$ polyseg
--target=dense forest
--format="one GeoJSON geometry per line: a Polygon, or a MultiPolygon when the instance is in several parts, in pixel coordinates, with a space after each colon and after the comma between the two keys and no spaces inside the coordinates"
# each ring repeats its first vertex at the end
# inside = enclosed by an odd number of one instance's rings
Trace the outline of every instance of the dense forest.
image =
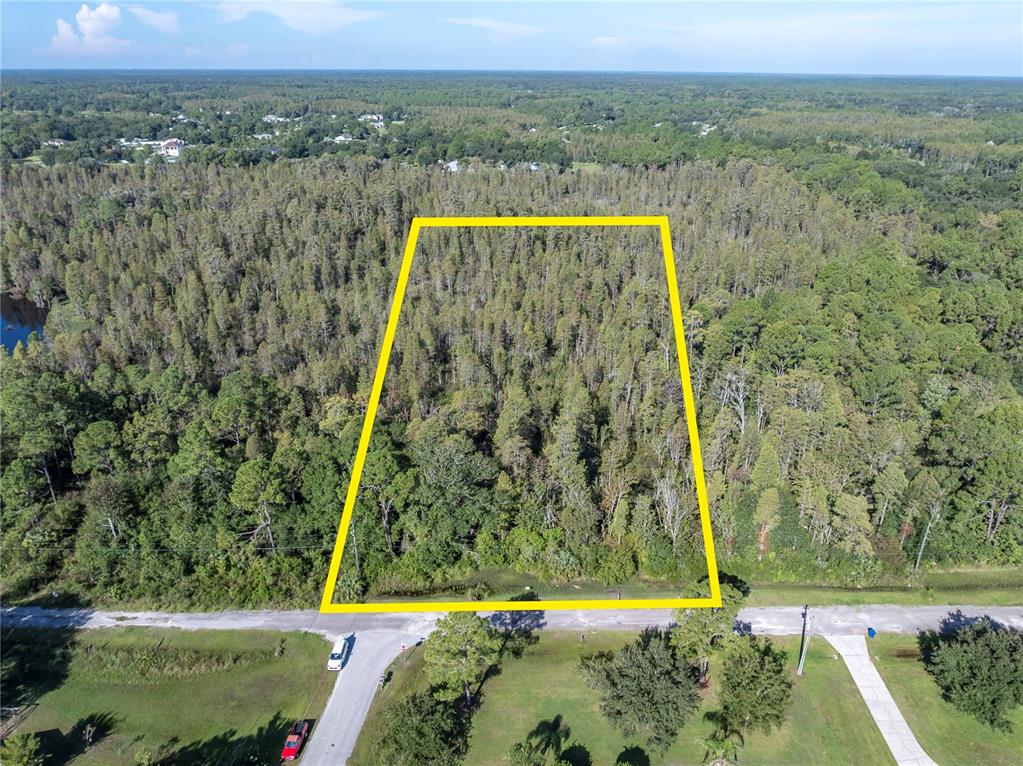
{"type": "MultiPolygon", "coordinates": [[[[4,82],[2,287],[49,310],[44,334],[2,361],[2,567],[6,598],[26,600],[52,590],[90,602],[206,606],[311,603],[322,586],[408,226],[415,215],[664,214],[671,224],[718,556],[723,568],[748,578],[863,584],[907,576],[925,566],[1023,563],[1023,118],[1009,82],[506,75],[192,75],[174,80],[114,74],[55,76],[19,73],[4,82]],[[177,162],[119,154],[117,137],[171,135],[189,142],[177,162]],[[262,152],[248,136],[267,112],[292,118],[276,152],[262,152]],[[362,111],[385,115],[386,127],[360,140],[328,145],[321,131],[357,130],[362,111]],[[458,158],[457,173],[437,164],[458,158]]],[[[488,595],[486,572],[518,572],[552,583],[694,583],[705,569],[660,250],[654,230],[473,230],[424,232],[414,266],[337,592],[339,600],[466,588],[473,598],[488,595]]]]}

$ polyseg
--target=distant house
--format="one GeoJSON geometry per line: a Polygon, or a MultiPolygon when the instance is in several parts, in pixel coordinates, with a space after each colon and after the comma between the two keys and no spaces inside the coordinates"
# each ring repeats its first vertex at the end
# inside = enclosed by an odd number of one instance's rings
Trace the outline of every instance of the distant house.
{"type": "Polygon", "coordinates": [[[540,170],[541,166],[539,162],[534,161],[529,163],[529,170],[534,172],[540,170]]]}
{"type": "Polygon", "coordinates": [[[382,123],[384,118],[382,114],[367,114],[369,113],[360,115],[357,119],[361,122],[365,122],[382,123]]]}
{"type": "Polygon", "coordinates": [[[273,135],[269,133],[257,133],[251,137],[257,140],[267,140],[272,139],[273,135]]]}
{"type": "Polygon", "coordinates": [[[457,159],[449,161],[446,162],[442,160],[438,161],[438,164],[441,166],[442,170],[452,173],[458,172],[459,168],[459,164],[457,159]]]}
{"type": "Polygon", "coordinates": [[[268,114],[261,119],[268,124],[283,123],[302,120],[302,116],[298,116],[293,118],[279,116],[272,114],[268,114]]]}
{"type": "Polygon", "coordinates": [[[185,145],[184,141],[178,138],[171,138],[162,142],[157,149],[157,153],[162,156],[172,158],[177,158],[181,150],[185,145]]]}
{"type": "Polygon", "coordinates": [[[60,138],[53,138],[45,141],[45,145],[56,147],[61,147],[69,142],[65,140],[60,138]]]}

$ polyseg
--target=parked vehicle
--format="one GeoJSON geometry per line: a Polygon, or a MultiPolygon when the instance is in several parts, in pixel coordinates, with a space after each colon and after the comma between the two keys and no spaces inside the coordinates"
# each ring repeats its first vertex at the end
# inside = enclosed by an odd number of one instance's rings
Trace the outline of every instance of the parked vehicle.
{"type": "Polygon", "coordinates": [[[328,671],[340,671],[343,667],[347,660],[351,651],[352,640],[354,639],[354,633],[347,633],[337,638],[330,653],[327,664],[328,671]]]}
{"type": "Polygon", "coordinates": [[[309,723],[305,721],[299,721],[292,726],[281,753],[281,759],[285,761],[290,761],[295,759],[299,753],[309,732],[309,723]]]}

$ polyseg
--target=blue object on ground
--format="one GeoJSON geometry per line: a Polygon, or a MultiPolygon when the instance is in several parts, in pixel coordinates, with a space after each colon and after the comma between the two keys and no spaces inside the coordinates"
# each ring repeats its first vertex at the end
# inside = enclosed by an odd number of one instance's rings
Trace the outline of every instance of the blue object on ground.
{"type": "Polygon", "coordinates": [[[870,638],[874,638],[877,634],[874,628],[870,627],[868,627],[867,633],[870,638]]]}

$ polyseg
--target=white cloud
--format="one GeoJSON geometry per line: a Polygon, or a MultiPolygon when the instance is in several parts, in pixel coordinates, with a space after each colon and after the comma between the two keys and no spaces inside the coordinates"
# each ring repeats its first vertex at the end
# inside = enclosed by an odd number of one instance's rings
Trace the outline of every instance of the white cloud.
{"type": "Polygon", "coordinates": [[[229,22],[241,21],[253,13],[265,13],[275,17],[288,27],[310,34],[317,35],[327,34],[358,22],[374,19],[381,15],[377,12],[344,7],[331,0],[304,1],[295,3],[285,2],[220,2],[217,7],[223,20],[229,22]]]}
{"type": "Polygon", "coordinates": [[[452,24],[475,27],[484,30],[487,34],[487,38],[494,42],[500,42],[510,39],[519,38],[540,33],[544,31],[543,27],[511,22],[507,22],[485,17],[473,17],[469,18],[452,18],[446,20],[452,24]]]}
{"type": "Polygon", "coordinates": [[[121,20],[120,9],[103,1],[93,9],[84,3],[75,15],[76,28],[62,18],[56,21],[57,30],[51,40],[49,52],[60,55],[99,55],[115,53],[130,45],[131,41],[114,37],[111,33],[121,20]]]}
{"type": "Polygon", "coordinates": [[[128,9],[140,22],[159,31],[171,34],[176,34],[179,30],[178,14],[170,11],[165,12],[157,11],[137,6],[131,6],[128,9]]]}
{"type": "Polygon", "coordinates": [[[250,50],[250,46],[245,43],[238,42],[227,46],[225,50],[225,54],[230,57],[239,57],[248,54],[250,50]]]}

